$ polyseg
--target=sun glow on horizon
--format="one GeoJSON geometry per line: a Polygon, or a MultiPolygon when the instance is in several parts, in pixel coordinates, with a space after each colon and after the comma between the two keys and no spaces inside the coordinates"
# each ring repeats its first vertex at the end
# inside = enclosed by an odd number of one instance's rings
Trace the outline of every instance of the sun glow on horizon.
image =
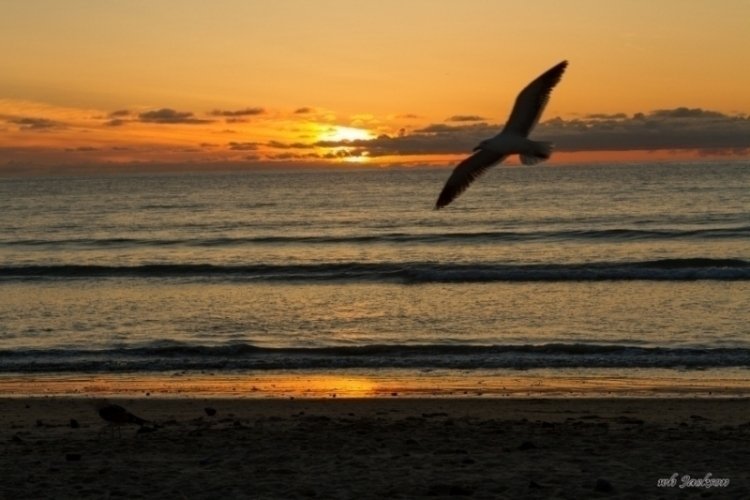
{"type": "Polygon", "coordinates": [[[370,132],[364,129],[352,127],[340,126],[334,126],[322,133],[319,139],[326,141],[345,141],[368,140],[375,138],[375,136],[370,132]]]}

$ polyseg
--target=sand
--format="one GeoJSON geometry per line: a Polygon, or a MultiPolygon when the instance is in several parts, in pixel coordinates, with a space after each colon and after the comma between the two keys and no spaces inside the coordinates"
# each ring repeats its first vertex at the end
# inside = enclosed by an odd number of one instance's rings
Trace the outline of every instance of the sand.
{"type": "Polygon", "coordinates": [[[121,428],[121,436],[112,436],[87,398],[0,398],[0,498],[406,498],[750,498],[750,399],[708,398],[684,399],[429,399],[165,399],[140,398],[113,400],[154,423],[140,432],[136,426],[121,428]],[[696,484],[681,488],[683,475],[704,479],[708,473],[714,479],[729,479],[728,486],[696,484]],[[674,486],[656,486],[659,479],[670,479],[677,472],[674,486]],[[216,409],[215,416],[206,415],[205,407],[216,409]]]}

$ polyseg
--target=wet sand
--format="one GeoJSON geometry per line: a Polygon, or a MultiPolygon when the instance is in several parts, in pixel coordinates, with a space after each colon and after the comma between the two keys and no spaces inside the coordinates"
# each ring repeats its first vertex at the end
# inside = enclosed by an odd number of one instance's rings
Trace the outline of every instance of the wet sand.
{"type": "Polygon", "coordinates": [[[0,398],[0,498],[443,498],[749,498],[750,490],[750,399],[727,398],[639,399],[620,398],[534,399],[433,399],[209,399],[197,398],[163,399],[143,398],[109,400],[152,422],[145,427],[123,427],[114,437],[88,398],[0,398]],[[702,480],[710,473],[712,479],[729,478],[729,486],[695,484],[681,488],[685,474],[702,480]],[[675,486],[657,487],[658,480],[676,474],[675,486]],[[204,408],[216,410],[210,417],[204,408]]]}

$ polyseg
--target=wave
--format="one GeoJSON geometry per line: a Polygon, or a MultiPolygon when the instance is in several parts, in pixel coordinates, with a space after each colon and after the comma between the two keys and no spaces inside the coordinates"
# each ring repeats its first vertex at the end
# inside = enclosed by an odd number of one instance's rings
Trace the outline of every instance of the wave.
{"type": "Polygon", "coordinates": [[[173,371],[178,370],[270,370],[366,368],[373,369],[401,368],[418,369],[524,369],[547,368],[681,368],[699,369],[719,367],[750,367],[750,348],[677,348],[587,344],[503,345],[377,345],[306,348],[266,348],[242,343],[213,346],[191,345],[171,342],[137,347],[95,350],[75,349],[37,349],[0,351],[0,373],[173,371]]]}
{"type": "Polygon", "coordinates": [[[750,280],[750,261],[736,259],[687,258],[629,262],[597,262],[593,263],[520,265],[473,263],[467,264],[450,264],[418,262],[293,264],[287,265],[256,264],[248,265],[178,264],[153,264],[129,266],[83,265],[37,265],[0,267],[0,280],[80,278],[170,278],[269,281],[350,281],[393,282],[406,284],[468,282],[544,282],[567,281],[626,281],[630,280],[673,281],[713,280],[730,281],[750,280]]]}
{"type": "Polygon", "coordinates": [[[478,242],[520,242],[539,241],[588,240],[622,242],[627,241],[689,239],[693,240],[738,239],[750,237],[750,225],[740,227],[692,229],[688,230],[668,229],[619,229],[540,231],[495,231],[432,233],[416,233],[396,232],[377,234],[353,235],[301,235],[193,238],[95,238],[41,239],[0,240],[0,245],[37,247],[42,246],[70,246],[82,248],[147,246],[154,247],[180,245],[198,247],[217,247],[274,244],[334,244],[381,243],[388,244],[411,243],[420,244],[478,242]]]}

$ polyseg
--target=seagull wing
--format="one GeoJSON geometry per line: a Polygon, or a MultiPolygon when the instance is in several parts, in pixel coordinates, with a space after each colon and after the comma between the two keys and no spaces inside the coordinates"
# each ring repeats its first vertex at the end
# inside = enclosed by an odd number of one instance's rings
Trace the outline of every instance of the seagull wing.
{"type": "Polygon", "coordinates": [[[482,149],[481,149],[476,152],[462,161],[453,171],[442,190],[435,205],[435,209],[439,209],[449,204],[464,191],[465,191],[472,182],[491,167],[504,160],[508,156],[482,149]]]}
{"type": "Polygon", "coordinates": [[[511,114],[502,133],[510,133],[527,137],[540,118],[549,99],[552,90],[559,82],[568,64],[568,61],[562,61],[541,75],[525,87],[517,97],[511,114]]]}

